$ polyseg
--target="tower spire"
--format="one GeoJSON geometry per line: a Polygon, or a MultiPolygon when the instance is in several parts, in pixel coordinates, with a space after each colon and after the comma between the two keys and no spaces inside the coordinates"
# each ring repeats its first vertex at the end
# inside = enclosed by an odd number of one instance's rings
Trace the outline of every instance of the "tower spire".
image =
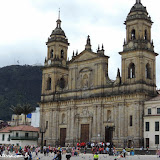
{"type": "Polygon", "coordinates": [[[58,19],[56,22],[57,22],[57,28],[61,28],[61,24],[60,15],[60,9],[59,7],[58,19]]]}
{"type": "Polygon", "coordinates": [[[58,19],[60,19],[60,9],[59,7],[58,19]]]}
{"type": "Polygon", "coordinates": [[[136,4],[140,4],[141,2],[141,0],[136,0],[136,4]]]}

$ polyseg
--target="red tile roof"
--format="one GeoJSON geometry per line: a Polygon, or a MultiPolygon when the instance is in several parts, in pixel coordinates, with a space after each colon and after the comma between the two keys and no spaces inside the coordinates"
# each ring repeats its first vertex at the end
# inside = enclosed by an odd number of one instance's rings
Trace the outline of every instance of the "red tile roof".
{"type": "Polygon", "coordinates": [[[18,125],[20,126],[11,127],[7,127],[1,130],[0,129],[0,133],[8,132],[13,131],[22,131],[35,132],[39,132],[39,128],[31,126],[25,125],[18,125]]]}
{"type": "Polygon", "coordinates": [[[0,133],[9,133],[12,127],[7,127],[2,129],[1,128],[0,133]]]}
{"type": "Polygon", "coordinates": [[[19,125],[21,126],[16,126],[11,129],[13,131],[25,131],[38,132],[39,130],[39,128],[31,126],[25,125],[19,125]]]}

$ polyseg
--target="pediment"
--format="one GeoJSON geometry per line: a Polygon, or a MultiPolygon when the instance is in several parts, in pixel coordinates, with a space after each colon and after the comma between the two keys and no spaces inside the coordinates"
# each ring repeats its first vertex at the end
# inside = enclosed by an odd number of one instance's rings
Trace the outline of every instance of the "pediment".
{"type": "Polygon", "coordinates": [[[74,62],[79,62],[88,60],[100,57],[95,53],[90,51],[85,50],[82,52],[78,55],[77,55],[73,61],[74,62]]]}

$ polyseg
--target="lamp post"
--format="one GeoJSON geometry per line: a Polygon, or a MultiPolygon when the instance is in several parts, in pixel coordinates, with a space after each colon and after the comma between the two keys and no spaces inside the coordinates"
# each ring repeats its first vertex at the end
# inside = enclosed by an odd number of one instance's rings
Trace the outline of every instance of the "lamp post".
{"type": "Polygon", "coordinates": [[[43,138],[45,131],[46,133],[46,127],[44,130],[41,128],[40,127],[41,139],[41,153],[43,153],[43,138]]]}

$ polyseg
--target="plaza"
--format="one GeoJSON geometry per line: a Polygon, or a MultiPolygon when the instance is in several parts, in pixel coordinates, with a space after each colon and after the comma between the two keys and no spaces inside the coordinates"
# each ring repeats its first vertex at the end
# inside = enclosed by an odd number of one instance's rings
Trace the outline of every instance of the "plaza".
{"type": "MultiPolygon", "coordinates": [[[[135,155],[133,156],[126,156],[126,158],[119,158],[119,160],[125,160],[123,159],[130,160],[151,160],[160,159],[160,158],[157,157],[157,155],[135,155]]],[[[81,154],[78,156],[72,156],[70,160],[93,160],[93,154],[81,154]]],[[[33,154],[33,160],[37,160],[37,158],[41,160],[53,160],[54,156],[53,152],[52,155],[51,153],[47,156],[42,155],[44,154],[39,154],[37,157],[34,152],[33,154]]],[[[100,156],[99,154],[99,160],[113,160],[117,157],[113,156],[110,156],[105,154],[101,154],[100,156]]],[[[0,160],[12,160],[14,159],[21,160],[25,158],[8,158],[0,157],[0,160]]],[[[65,155],[64,153],[62,156],[62,160],[66,160],[65,155]]]]}

